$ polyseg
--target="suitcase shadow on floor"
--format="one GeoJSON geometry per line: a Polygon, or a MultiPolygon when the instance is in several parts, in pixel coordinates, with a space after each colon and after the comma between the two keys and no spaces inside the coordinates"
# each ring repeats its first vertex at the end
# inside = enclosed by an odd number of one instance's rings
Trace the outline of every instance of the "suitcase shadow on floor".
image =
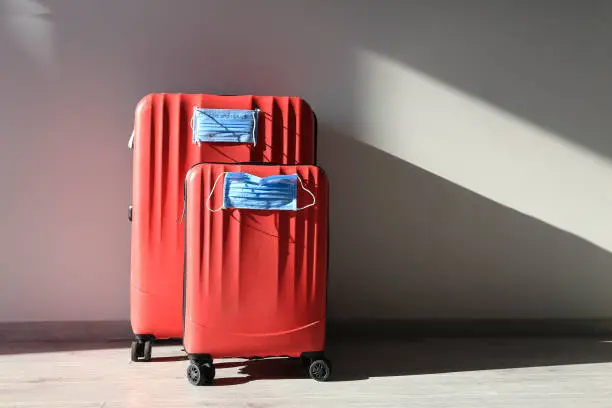
{"type": "Polygon", "coordinates": [[[329,355],[336,360],[333,381],[350,381],[378,377],[454,373],[474,371],[584,364],[612,362],[612,343],[605,339],[589,338],[498,338],[491,339],[475,338],[460,339],[445,338],[441,339],[430,339],[394,341],[367,341],[348,344],[336,344],[329,355]]]}
{"type": "Polygon", "coordinates": [[[219,377],[215,379],[215,386],[239,385],[258,380],[297,379],[304,378],[308,378],[307,370],[302,365],[300,359],[272,358],[270,359],[259,359],[236,362],[221,362],[215,364],[217,375],[220,375],[224,369],[235,368],[239,368],[238,373],[239,377],[219,377]]]}
{"type": "Polygon", "coordinates": [[[181,356],[171,356],[157,357],[153,357],[151,358],[151,362],[170,362],[181,361],[185,361],[189,360],[187,355],[183,355],[181,356]]]}
{"type": "MultiPolygon", "coordinates": [[[[346,343],[337,343],[330,347],[328,356],[332,362],[333,372],[330,382],[355,381],[378,377],[403,376],[467,372],[473,371],[602,363],[612,363],[612,342],[607,339],[589,338],[538,338],[532,339],[434,339],[395,341],[369,341],[346,343]]],[[[216,385],[221,386],[242,384],[259,380],[290,379],[303,379],[309,377],[299,360],[283,359],[263,359],[240,362],[218,363],[216,385]],[[223,369],[237,367],[240,377],[223,377],[223,369]]]]}

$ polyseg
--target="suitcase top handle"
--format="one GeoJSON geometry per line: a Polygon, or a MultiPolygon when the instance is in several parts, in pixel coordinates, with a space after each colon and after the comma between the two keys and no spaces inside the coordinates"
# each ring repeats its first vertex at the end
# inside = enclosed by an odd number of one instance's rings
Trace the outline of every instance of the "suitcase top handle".
{"type": "Polygon", "coordinates": [[[263,210],[285,210],[298,211],[316,205],[316,196],[305,187],[302,180],[297,174],[283,175],[276,175],[262,178],[245,172],[223,172],[217,176],[206,202],[206,206],[209,211],[214,212],[229,208],[263,210]],[[223,204],[217,209],[210,208],[210,201],[214,193],[217,184],[224,175],[223,204]],[[312,202],[302,207],[297,207],[297,182],[298,180],[303,190],[307,192],[312,198],[312,202]]]}

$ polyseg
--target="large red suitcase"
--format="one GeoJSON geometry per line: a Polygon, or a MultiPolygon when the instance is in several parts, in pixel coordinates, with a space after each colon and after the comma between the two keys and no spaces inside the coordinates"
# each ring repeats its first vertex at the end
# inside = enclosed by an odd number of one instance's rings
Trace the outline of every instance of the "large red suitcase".
{"type": "Polygon", "coordinates": [[[332,369],[323,354],[325,339],[327,270],[328,266],[328,183],[324,172],[317,166],[289,166],[240,164],[198,164],[189,171],[186,178],[185,322],[183,343],[191,361],[188,371],[188,380],[197,385],[210,383],[214,377],[213,358],[228,357],[300,357],[307,363],[312,378],[326,381],[332,369]],[[297,206],[313,205],[302,210],[259,210],[230,208],[212,211],[220,208],[224,194],[223,182],[226,172],[243,172],[259,177],[297,174],[302,183],[297,184],[297,206]]]}
{"type": "Polygon", "coordinates": [[[255,161],[282,164],[315,164],[316,140],[316,120],[312,110],[302,99],[295,97],[253,96],[225,96],[194,94],[152,94],[143,98],[137,105],[132,139],[133,153],[133,189],[130,216],[132,224],[131,271],[131,324],[136,340],[132,345],[132,361],[151,359],[151,339],[180,338],[182,334],[184,227],[178,223],[182,211],[184,180],[188,169],[195,164],[204,161],[233,162],[255,161]],[[191,123],[194,107],[233,109],[260,109],[257,122],[257,144],[239,143],[193,143],[191,123]]]}

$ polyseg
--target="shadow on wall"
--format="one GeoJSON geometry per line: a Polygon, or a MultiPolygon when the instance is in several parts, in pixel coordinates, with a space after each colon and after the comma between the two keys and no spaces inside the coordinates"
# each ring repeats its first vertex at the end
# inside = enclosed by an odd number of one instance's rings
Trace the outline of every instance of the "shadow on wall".
{"type": "Polygon", "coordinates": [[[441,81],[576,143],[581,144],[604,156],[612,157],[612,143],[609,136],[612,125],[612,117],[609,113],[612,106],[612,55],[609,51],[609,40],[612,36],[612,3],[606,0],[566,1],[545,0],[536,2],[471,0],[393,1],[383,6],[375,6],[367,0],[331,1],[326,10],[338,30],[357,47],[372,50],[418,70],[441,81]]]}
{"type": "Polygon", "coordinates": [[[611,310],[612,302],[609,289],[612,285],[612,254],[580,238],[492,201],[370,146],[356,141],[322,123],[320,125],[322,157],[331,179],[331,229],[330,311],[334,317],[437,318],[534,318],[599,316],[602,310],[611,310]]]}

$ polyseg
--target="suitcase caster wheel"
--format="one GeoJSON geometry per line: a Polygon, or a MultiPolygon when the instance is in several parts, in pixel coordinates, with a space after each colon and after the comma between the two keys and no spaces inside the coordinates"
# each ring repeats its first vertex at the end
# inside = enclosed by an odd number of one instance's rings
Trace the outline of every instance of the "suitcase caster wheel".
{"type": "Polygon", "coordinates": [[[138,341],[133,341],[131,344],[131,361],[135,362],[144,361],[150,361],[151,357],[152,341],[144,341],[146,342],[138,341]]]}
{"type": "Polygon", "coordinates": [[[140,358],[144,356],[144,343],[136,341],[131,342],[131,361],[134,362],[138,362],[140,358]]]}
{"type": "Polygon", "coordinates": [[[151,361],[152,351],[152,341],[149,340],[149,341],[144,342],[143,351],[143,361],[147,361],[145,362],[151,361]]]}
{"type": "Polygon", "coordinates": [[[215,375],[215,369],[213,363],[205,363],[191,362],[187,370],[187,377],[189,382],[193,385],[199,386],[204,385],[209,385],[213,383],[215,375]]]}
{"type": "Polygon", "coordinates": [[[313,379],[317,381],[322,382],[327,381],[331,374],[331,363],[326,359],[316,359],[311,361],[308,368],[309,376],[313,379]]]}

